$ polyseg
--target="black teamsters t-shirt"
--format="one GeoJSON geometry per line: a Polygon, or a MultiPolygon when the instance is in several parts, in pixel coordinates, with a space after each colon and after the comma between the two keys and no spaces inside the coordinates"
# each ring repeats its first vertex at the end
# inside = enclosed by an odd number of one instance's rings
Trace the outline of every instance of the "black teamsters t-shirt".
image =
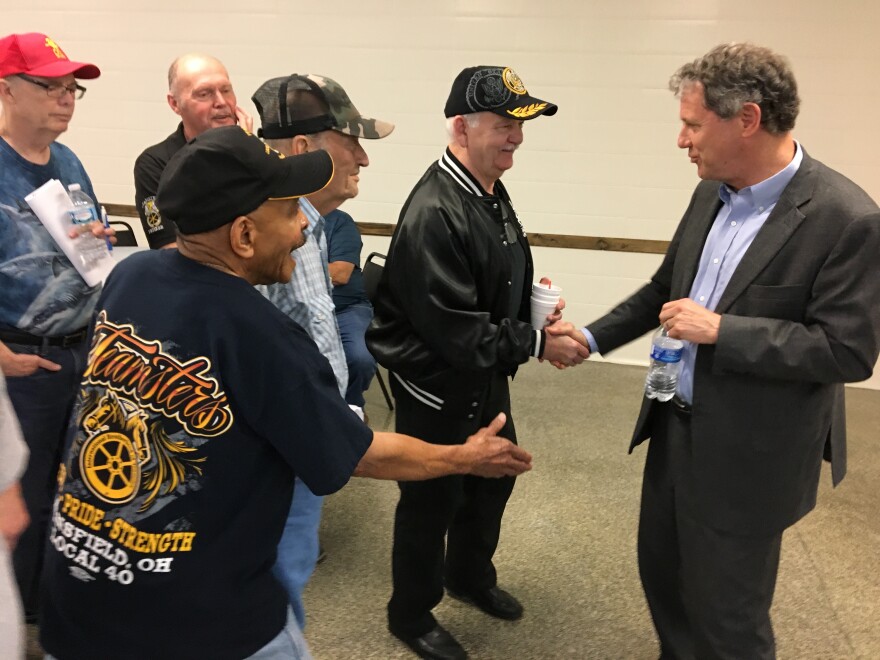
{"type": "Polygon", "coordinates": [[[106,658],[123,659],[246,658],[280,633],[286,621],[287,597],[271,573],[291,499],[294,472],[317,494],[330,494],[344,485],[372,440],[372,434],[340,397],[331,368],[308,335],[245,281],[185,258],[173,249],[135,254],[117,266],[108,279],[98,305],[88,364],[74,415],[49,531],[41,637],[45,650],[60,660],[106,658]]]}
{"type": "Polygon", "coordinates": [[[172,156],[186,144],[182,122],[176,131],[163,141],[144,150],[137,158],[134,166],[135,202],[143,228],[151,248],[160,248],[176,241],[176,228],[173,222],[162,218],[161,213],[155,202],[160,177],[172,156]]]}

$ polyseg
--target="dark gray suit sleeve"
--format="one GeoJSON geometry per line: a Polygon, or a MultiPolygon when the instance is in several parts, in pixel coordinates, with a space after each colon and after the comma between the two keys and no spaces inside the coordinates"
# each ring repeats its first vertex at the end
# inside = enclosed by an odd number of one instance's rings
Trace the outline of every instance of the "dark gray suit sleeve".
{"type": "Polygon", "coordinates": [[[857,382],[870,377],[880,349],[880,271],[877,266],[880,261],[880,213],[875,212],[855,219],[846,226],[812,284],[803,321],[723,314],[714,359],[713,372],[719,374],[744,374],[777,379],[822,383],[857,382]]]}
{"type": "Polygon", "coordinates": [[[678,226],[665,256],[659,268],[648,283],[601,318],[587,325],[586,329],[593,335],[600,353],[605,354],[643,335],[659,326],[659,314],[663,305],[670,300],[673,272],[680,244],[696,199],[694,195],[678,226]]]}

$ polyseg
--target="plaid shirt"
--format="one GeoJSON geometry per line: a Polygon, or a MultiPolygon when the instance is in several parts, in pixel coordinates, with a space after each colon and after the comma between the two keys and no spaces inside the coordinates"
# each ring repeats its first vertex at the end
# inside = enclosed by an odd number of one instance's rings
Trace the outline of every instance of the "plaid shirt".
{"type": "Polygon", "coordinates": [[[335,309],[332,299],[332,287],[328,267],[328,253],[324,225],[324,219],[307,199],[300,198],[300,207],[309,220],[309,226],[305,231],[306,243],[292,253],[297,264],[290,282],[257,287],[277,307],[303,328],[315,342],[321,353],[328,359],[335,375],[341,396],[345,395],[348,384],[348,369],[336,320],[335,309]]]}

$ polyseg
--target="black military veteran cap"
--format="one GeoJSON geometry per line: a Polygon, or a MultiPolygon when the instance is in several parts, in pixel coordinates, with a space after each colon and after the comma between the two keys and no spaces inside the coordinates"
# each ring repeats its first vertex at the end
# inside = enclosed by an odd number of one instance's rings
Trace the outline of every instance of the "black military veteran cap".
{"type": "Polygon", "coordinates": [[[553,115],[558,111],[558,106],[529,95],[521,79],[512,69],[495,66],[476,66],[464,69],[454,80],[444,111],[446,117],[488,111],[502,116],[525,120],[532,119],[542,114],[553,115]]]}
{"type": "Polygon", "coordinates": [[[384,138],[394,130],[394,124],[380,120],[362,116],[339,83],[325,76],[310,74],[293,74],[288,76],[271,79],[262,84],[252,97],[261,119],[262,127],[257,133],[264,138],[286,138],[317,133],[331,129],[354,137],[370,139],[384,138]]]}
{"type": "Polygon", "coordinates": [[[311,194],[325,187],[333,175],[333,161],[327,152],[320,150],[297,156],[285,157],[239,126],[227,126],[208,130],[192,140],[174,155],[161,175],[156,202],[163,216],[173,220],[182,234],[196,234],[210,231],[254,210],[269,200],[289,199],[311,194]]]}

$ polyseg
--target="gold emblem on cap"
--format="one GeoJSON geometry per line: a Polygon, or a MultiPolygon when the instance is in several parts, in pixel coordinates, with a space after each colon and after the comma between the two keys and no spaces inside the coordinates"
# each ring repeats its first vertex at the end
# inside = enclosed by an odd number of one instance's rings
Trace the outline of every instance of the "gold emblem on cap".
{"type": "Polygon", "coordinates": [[[67,59],[66,55],[61,48],[55,41],[48,37],[46,37],[44,46],[51,48],[55,56],[59,59],[67,59]]]}
{"type": "Polygon", "coordinates": [[[515,94],[520,95],[527,94],[527,91],[520,77],[509,67],[503,70],[502,75],[502,79],[506,87],[515,94]]]}
{"type": "Polygon", "coordinates": [[[507,110],[506,112],[511,115],[518,118],[527,118],[532,116],[543,110],[547,107],[547,102],[542,102],[507,110]]]}

